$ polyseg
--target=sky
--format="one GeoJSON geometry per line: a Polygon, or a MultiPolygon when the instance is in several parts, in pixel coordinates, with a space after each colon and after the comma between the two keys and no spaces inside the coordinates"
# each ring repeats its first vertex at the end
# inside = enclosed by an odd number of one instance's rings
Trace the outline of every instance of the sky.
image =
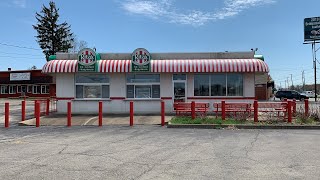
{"type": "MultiPolygon", "coordinates": [[[[130,53],[140,47],[146,48],[150,53],[155,52],[225,52],[249,51],[253,48],[258,48],[257,54],[262,54],[265,58],[265,62],[269,65],[271,77],[275,80],[276,85],[284,87],[288,78],[289,84],[302,85],[302,72],[304,71],[306,84],[310,84],[314,82],[311,44],[303,44],[304,29],[303,24],[304,18],[320,16],[320,0],[314,0],[175,0],[92,0],[85,2],[73,0],[53,0],[59,9],[60,23],[65,21],[71,25],[71,29],[78,39],[86,41],[91,48],[96,47],[98,52],[125,52],[130,53]]],[[[35,13],[40,11],[43,5],[48,5],[49,0],[0,0],[0,20],[2,24],[0,30],[0,72],[10,67],[14,70],[28,69],[34,65],[40,69],[46,62],[41,50],[35,38],[36,32],[31,25],[36,24],[35,13]]],[[[318,79],[320,83],[320,73],[317,73],[318,79]]]]}

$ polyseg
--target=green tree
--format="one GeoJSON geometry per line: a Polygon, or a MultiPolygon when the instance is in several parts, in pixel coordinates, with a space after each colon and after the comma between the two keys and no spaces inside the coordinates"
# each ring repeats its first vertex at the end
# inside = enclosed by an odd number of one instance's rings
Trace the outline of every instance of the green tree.
{"type": "Polygon", "coordinates": [[[33,27],[37,32],[37,36],[35,36],[42,50],[46,57],[47,61],[49,56],[57,53],[55,52],[68,52],[69,49],[73,47],[73,34],[71,31],[70,25],[66,22],[59,24],[59,8],[57,8],[54,2],[50,0],[48,8],[44,4],[40,13],[36,12],[36,18],[38,22],[33,27]]]}

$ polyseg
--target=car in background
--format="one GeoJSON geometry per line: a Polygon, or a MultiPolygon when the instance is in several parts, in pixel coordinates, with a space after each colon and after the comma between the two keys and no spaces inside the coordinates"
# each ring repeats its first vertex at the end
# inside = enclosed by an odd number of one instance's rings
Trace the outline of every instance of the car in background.
{"type": "Polygon", "coordinates": [[[304,94],[300,94],[299,92],[292,90],[280,90],[276,92],[275,97],[280,99],[282,102],[285,98],[288,99],[294,99],[302,101],[305,99],[309,99],[309,97],[308,96],[304,94]]]}
{"type": "Polygon", "coordinates": [[[304,91],[300,94],[304,94],[310,98],[314,98],[315,97],[315,93],[312,91],[304,91]]]}

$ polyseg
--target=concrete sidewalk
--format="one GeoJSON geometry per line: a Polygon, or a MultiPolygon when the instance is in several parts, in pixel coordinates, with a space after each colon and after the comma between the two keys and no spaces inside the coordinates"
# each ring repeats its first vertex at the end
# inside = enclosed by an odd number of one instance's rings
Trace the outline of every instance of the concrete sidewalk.
{"type": "MultiPolygon", "coordinates": [[[[67,124],[67,116],[65,115],[51,115],[49,116],[44,116],[40,118],[40,125],[43,126],[66,126],[67,124]]],[[[72,118],[72,125],[75,126],[96,125],[98,125],[98,116],[94,115],[73,115],[72,118]]],[[[104,115],[103,118],[103,125],[129,125],[130,116],[126,116],[104,115]]],[[[161,116],[134,116],[134,124],[143,125],[154,125],[161,124],[161,116]]],[[[36,121],[35,118],[21,122],[19,122],[19,125],[35,126],[36,121]]],[[[172,116],[167,116],[166,115],[165,120],[167,122],[171,120],[172,116]]]]}

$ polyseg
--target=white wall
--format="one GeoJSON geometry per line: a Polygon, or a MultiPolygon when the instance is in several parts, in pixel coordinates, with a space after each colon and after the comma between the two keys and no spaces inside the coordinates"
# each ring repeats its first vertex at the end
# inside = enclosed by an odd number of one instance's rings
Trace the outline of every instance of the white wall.
{"type": "MultiPolygon", "coordinates": [[[[75,97],[74,74],[57,74],[56,78],[57,84],[57,97],[62,98],[66,98],[75,97]]],[[[162,73],[160,76],[160,84],[161,82],[160,91],[161,97],[172,97],[172,99],[164,99],[166,106],[166,112],[173,112],[173,90],[172,73],[162,73]]],[[[111,73],[110,76],[110,97],[122,98],[126,98],[126,75],[121,73],[111,73]]],[[[130,99],[113,99],[109,100],[103,100],[103,108],[104,112],[115,114],[129,114],[130,104],[130,99]]],[[[135,114],[160,114],[160,107],[161,99],[155,99],[153,100],[134,100],[134,108],[135,114]]],[[[98,111],[98,104],[99,100],[72,100],[72,109],[74,114],[96,114],[98,111]]],[[[244,74],[244,97],[249,97],[251,98],[255,96],[255,87],[254,83],[255,81],[254,74],[244,74]]],[[[193,97],[194,81],[194,74],[187,74],[187,91],[186,93],[187,97],[193,97]]],[[[59,113],[66,113],[67,109],[67,104],[68,100],[59,100],[57,109],[59,113]]],[[[210,109],[212,109],[214,102],[220,102],[222,99],[196,99],[193,101],[200,102],[210,102],[210,109]]],[[[231,99],[227,101],[238,101],[240,100],[235,99],[231,99]]],[[[253,101],[251,100],[241,100],[240,101],[253,101]]],[[[192,101],[192,99],[188,99],[188,101],[192,101]]]]}
{"type": "Polygon", "coordinates": [[[110,83],[110,97],[126,97],[126,74],[124,73],[111,73],[110,75],[109,73],[110,83]]]}
{"type": "Polygon", "coordinates": [[[56,96],[59,97],[74,97],[75,95],[74,76],[75,75],[71,73],[67,73],[65,74],[56,74],[56,96]]]}
{"type": "MultiPolygon", "coordinates": [[[[75,74],[71,73],[61,74],[57,73],[56,76],[56,96],[59,98],[71,98],[75,97],[74,75],[75,74]]],[[[68,100],[58,100],[57,105],[57,111],[60,113],[66,113],[67,111],[67,104],[68,100]]]]}
{"type": "Polygon", "coordinates": [[[247,73],[245,74],[244,75],[244,81],[243,85],[244,87],[244,91],[243,93],[244,97],[255,97],[255,75],[252,73],[247,73]]]}

